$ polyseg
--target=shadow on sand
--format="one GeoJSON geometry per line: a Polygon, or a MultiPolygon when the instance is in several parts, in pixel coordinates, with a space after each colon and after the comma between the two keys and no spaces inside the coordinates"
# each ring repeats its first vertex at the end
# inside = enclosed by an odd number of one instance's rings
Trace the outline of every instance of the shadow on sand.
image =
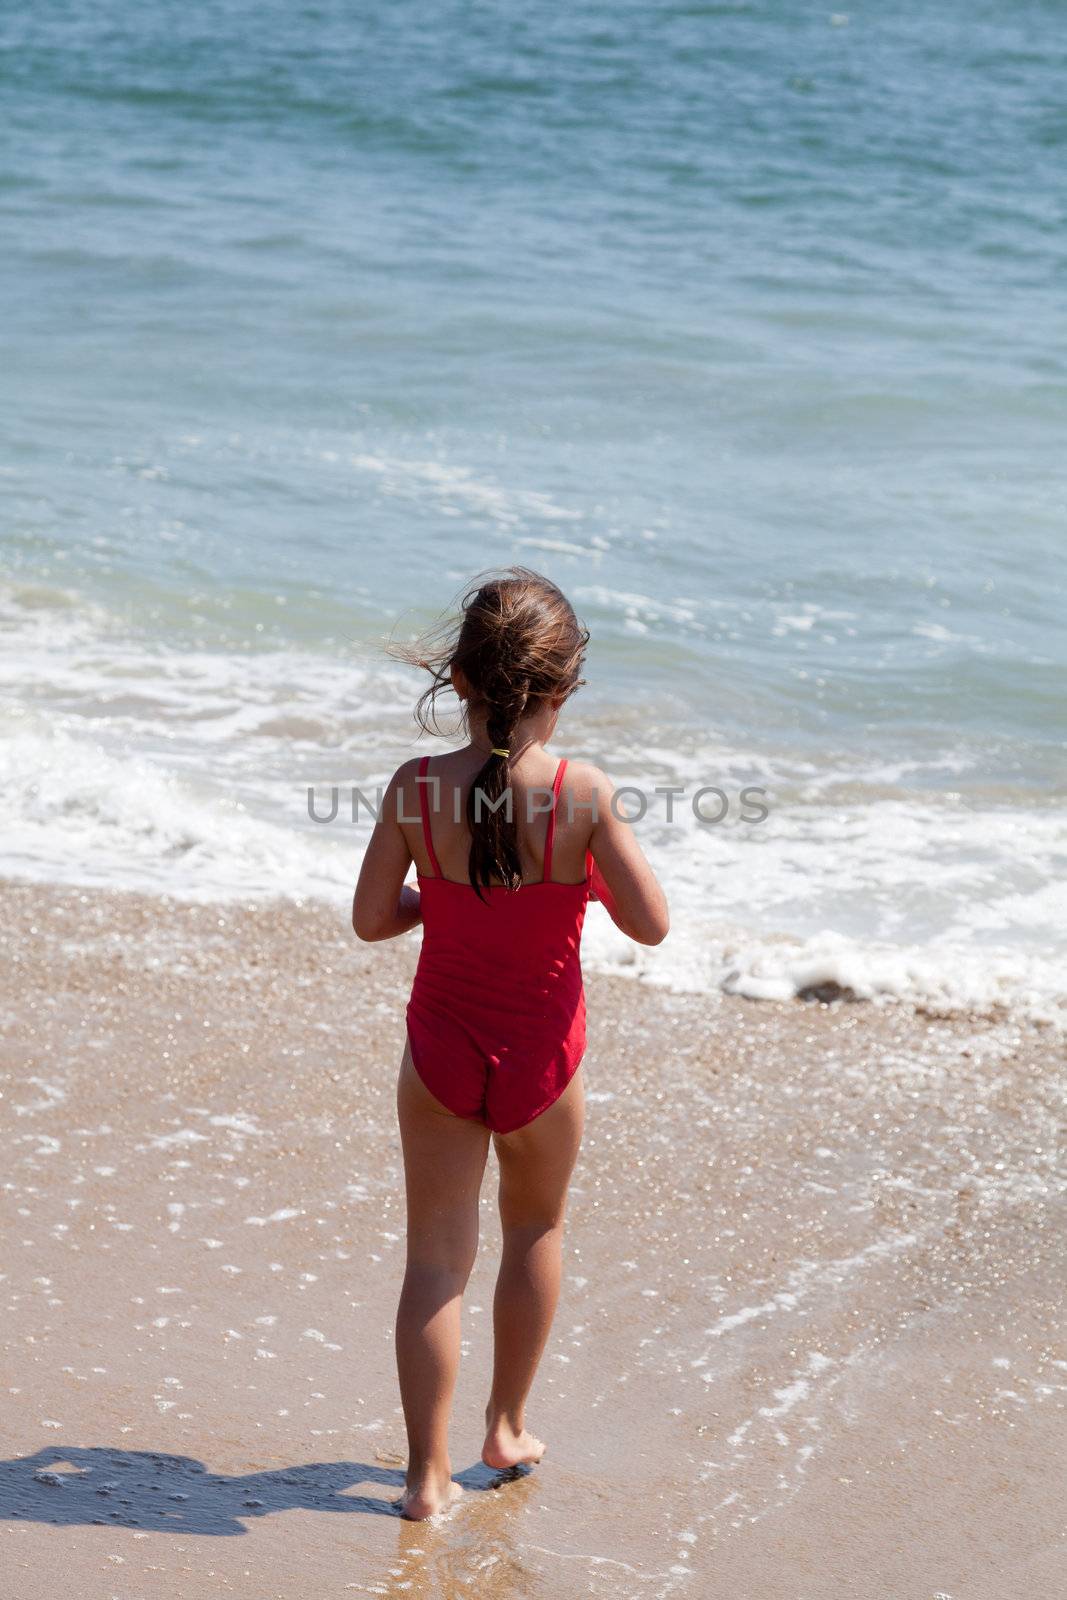
{"type": "MultiPolygon", "coordinates": [[[[190,1457],[104,1447],[63,1449],[59,1444],[27,1456],[0,1461],[0,1519],[69,1525],[84,1524],[138,1527],[199,1535],[234,1536],[246,1533],[245,1521],[278,1511],[300,1509],[400,1517],[396,1504],[405,1480],[401,1467],[341,1460],[231,1476],[209,1472],[202,1462],[190,1457]],[[365,1493],[366,1485],[376,1485],[382,1493],[365,1493]]],[[[478,1463],[455,1477],[468,1490],[494,1489],[518,1474],[501,1474],[478,1463]]]]}

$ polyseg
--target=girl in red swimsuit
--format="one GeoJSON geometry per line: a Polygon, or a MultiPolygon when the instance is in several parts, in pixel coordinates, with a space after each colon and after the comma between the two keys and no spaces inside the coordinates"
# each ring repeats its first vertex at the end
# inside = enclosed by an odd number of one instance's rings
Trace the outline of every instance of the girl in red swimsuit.
{"type": "Polygon", "coordinates": [[[491,1139],[497,1152],[503,1248],[494,1301],[494,1367],[482,1460],[502,1470],[539,1461],[545,1446],[525,1428],[525,1405],[558,1302],[566,1193],[584,1127],[581,1062],[585,1044],[585,1008],[579,948],[587,901],[598,899],[621,930],[643,944],[659,944],[669,929],[665,898],[627,823],[615,815],[609,778],[590,764],[554,759],[546,750],[563,703],[579,686],[588,636],[555,584],[519,567],[469,590],[457,625],[433,647],[395,653],[432,674],[416,714],[426,731],[436,730],[436,695],[451,688],[462,703],[468,742],[462,749],[409,762],[393,774],[363,864],[353,906],[354,931],[364,940],[388,939],[422,924],[424,938],[407,1012],[407,1040],[396,1092],[408,1195],[407,1265],[396,1326],[397,1362],[410,1451],[401,1513],[418,1520],[444,1510],[462,1491],[451,1478],[447,1431],[459,1357],[461,1299],[477,1249],[479,1193],[491,1139]],[[414,861],[418,887],[404,882],[414,861]]]}

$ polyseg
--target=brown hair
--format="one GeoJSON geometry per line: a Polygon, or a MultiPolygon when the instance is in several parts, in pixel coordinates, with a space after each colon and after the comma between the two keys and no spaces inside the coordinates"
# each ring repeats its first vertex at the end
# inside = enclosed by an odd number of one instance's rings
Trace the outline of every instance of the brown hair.
{"type": "MultiPolygon", "coordinates": [[[[415,707],[415,718],[426,732],[438,732],[437,695],[452,688],[452,669],[459,668],[470,687],[470,708],[486,712],[486,730],[491,746],[508,750],[518,721],[549,703],[567,699],[585,680],[580,676],[589,636],[558,586],[527,568],[515,566],[475,581],[461,599],[459,617],[413,645],[389,644],[393,656],[429,671],[432,680],[415,707]]],[[[466,816],[471,835],[468,876],[479,898],[495,877],[512,890],[521,884],[522,872],[517,830],[510,800],[493,810],[509,784],[509,758],[491,753],[474,780],[467,801],[466,816]],[[479,790],[486,803],[475,807],[479,790]]]]}

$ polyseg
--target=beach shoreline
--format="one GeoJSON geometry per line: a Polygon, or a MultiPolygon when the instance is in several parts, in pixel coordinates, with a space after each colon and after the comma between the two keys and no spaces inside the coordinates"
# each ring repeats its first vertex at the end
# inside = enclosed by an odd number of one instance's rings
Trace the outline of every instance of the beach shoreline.
{"type": "Polygon", "coordinates": [[[496,1235],[492,1155],[483,1192],[483,1242],[467,1297],[452,1456],[468,1492],[450,1522],[415,1528],[394,1516],[405,1447],[392,1362],[392,1319],[403,1263],[403,1196],[392,1093],[417,939],[361,946],[332,908],[281,902],[207,906],[126,893],[6,883],[0,1009],[5,1020],[0,1115],[5,1157],[3,1540],[21,1600],[37,1600],[72,1583],[86,1596],[250,1595],[443,1594],[465,1581],[480,1595],[760,1595],[761,1600],[832,1600],[852,1594],[1001,1600],[1006,1588],[1053,1594],[1064,1560],[1064,1518],[1056,1485],[1064,1438],[1067,1354],[1058,1294],[1067,1252],[1059,1150],[1063,1040],[1049,1030],[1008,1020],[921,1018],[906,1008],[687,997],[626,980],[589,976],[588,1127],[570,1206],[562,1303],[530,1411],[550,1450],[538,1471],[499,1488],[477,1461],[496,1235]]]}

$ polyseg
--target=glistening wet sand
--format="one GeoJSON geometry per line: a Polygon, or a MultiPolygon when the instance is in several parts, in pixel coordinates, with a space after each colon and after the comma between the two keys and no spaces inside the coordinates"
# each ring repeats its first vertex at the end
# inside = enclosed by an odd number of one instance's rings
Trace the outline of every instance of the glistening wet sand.
{"type": "Polygon", "coordinates": [[[452,1457],[469,1494],[447,1523],[413,1526],[393,1515],[405,1448],[393,1370],[392,1319],[403,1263],[403,1202],[392,1093],[416,942],[360,947],[328,909],[193,907],[122,894],[3,885],[2,1021],[3,1431],[0,1496],[4,1588],[19,1600],[308,1595],[725,1597],[758,1600],[1058,1597],[1067,1579],[1063,1468],[1067,1448],[1062,1038],[1031,1026],[916,1017],[908,1011],[679,997],[618,980],[590,977],[589,1124],[572,1197],[563,1301],[529,1414],[550,1450],[538,1471],[501,1486],[477,1462],[486,1381],[496,1227],[490,1157],[481,1255],[468,1292],[452,1457]]]}

